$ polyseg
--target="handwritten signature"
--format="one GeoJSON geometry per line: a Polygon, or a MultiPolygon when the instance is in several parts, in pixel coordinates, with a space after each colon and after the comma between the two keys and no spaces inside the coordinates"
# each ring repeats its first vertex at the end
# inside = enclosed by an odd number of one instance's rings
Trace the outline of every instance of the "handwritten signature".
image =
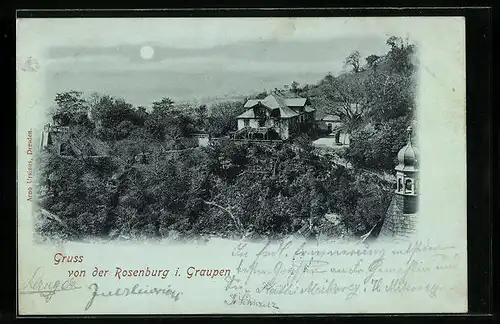
{"type": "Polygon", "coordinates": [[[142,289],[139,284],[135,284],[132,288],[119,288],[105,292],[100,292],[98,283],[93,283],[87,288],[92,291],[91,296],[85,307],[85,310],[88,310],[93,304],[96,297],[118,297],[116,296],[126,297],[132,295],[159,295],[170,296],[174,301],[178,301],[182,293],[172,289],[170,285],[166,288],[152,288],[147,285],[142,289]]]}
{"type": "Polygon", "coordinates": [[[57,292],[62,292],[76,290],[81,289],[81,287],[77,285],[76,278],[69,278],[63,281],[59,280],[51,281],[44,279],[44,271],[43,267],[38,267],[20,292],[20,294],[37,294],[44,298],[47,304],[57,292]]]}
{"type": "Polygon", "coordinates": [[[230,295],[231,300],[226,300],[223,302],[227,305],[235,305],[252,306],[266,308],[270,308],[279,309],[278,305],[275,302],[271,301],[260,301],[256,299],[251,296],[248,290],[243,293],[244,294],[239,294],[235,293],[231,294],[230,295]]]}

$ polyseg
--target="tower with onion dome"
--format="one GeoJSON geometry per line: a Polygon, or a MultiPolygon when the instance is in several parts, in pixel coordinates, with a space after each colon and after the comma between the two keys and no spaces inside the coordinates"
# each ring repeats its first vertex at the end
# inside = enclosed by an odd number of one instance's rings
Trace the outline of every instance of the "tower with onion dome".
{"type": "Polygon", "coordinates": [[[415,233],[416,222],[418,210],[419,182],[419,169],[418,152],[412,141],[412,129],[411,126],[407,129],[408,135],[408,143],[398,152],[398,164],[395,168],[396,172],[396,187],[394,195],[386,214],[379,236],[408,237],[415,233]]]}

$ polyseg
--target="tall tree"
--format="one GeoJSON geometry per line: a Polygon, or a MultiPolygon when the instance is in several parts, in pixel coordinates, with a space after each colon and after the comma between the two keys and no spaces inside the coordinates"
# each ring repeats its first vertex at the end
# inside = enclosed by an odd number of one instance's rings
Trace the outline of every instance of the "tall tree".
{"type": "Polygon", "coordinates": [[[415,44],[409,44],[408,39],[404,40],[400,37],[392,36],[386,42],[391,48],[388,54],[389,61],[391,69],[397,72],[408,73],[412,73],[414,66],[414,57],[415,44]]]}
{"type": "Polygon", "coordinates": [[[136,108],[136,113],[138,120],[138,125],[143,126],[149,114],[144,106],[140,106],[136,108]]]}
{"type": "Polygon", "coordinates": [[[205,105],[201,105],[197,107],[196,107],[194,112],[195,116],[195,125],[198,131],[205,131],[206,128],[208,123],[208,107],[205,105]]]}
{"type": "Polygon", "coordinates": [[[294,94],[298,94],[299,86],[301,84],[297,83],[299,82],[293,81],[291,85],[291,90],[294,94]]]}
{"type": "Polygon", "coordinates": [[[349,75],[345,75],[336,78],[332,78],[328,83],[326,95],[326,101],[327,105],[326,112],[340,117],[343,122],[343,130],[349,133],[361,123],[364,112],[365,104],[365,91],[364,86],[358,78],[349,75]]]}
{"type": "Polygon", "coordinates": [[[359,51],[354,51],[345,59],[345,63],[344,66],[352,66],[352,70],[355,74],[356,73],[360,71],[360,56],[361,58],[359,51]]]}
{"type": "Polygon", "coordinates": [[[82,96],[82,92],[76,91],[67,91],[69,92],[58,93],[55,98],[55,101],[57,105],[56,109],[53,113],[53,117],[59,120],[59,122],[65,125],[74,124],[87,124],[88,120],[88,116],[89,107],[86,101],[82,96]]]}
{"type": "Polygon", "coordinates": [[[411,75],[387,71],[374,73],[368,76],[364,83],[366,91],[366,100],[365,111],[367,116],[371,122],[378,123],[394,118],[398,118],[409,114],[411,109],[416,105],[414,103],[416,92],[415,76],[411,75]]]}
{"type": "Polygon", "coordinates": [[[391,50],[399,48],[401,49],[404,48],[404,43],[402,37],[392,36],[387,39],[386,44],[390,46],[391,48],[391,50]]]}
{"type": "Polygon", "coordinates": [[[153,113],[159,113],[164,114],[170,112],[174,106],[174,102],[171,98],[167,97],[163,97],[160,101],[157,101],[153,102],[153,107],[152,105],[153,113]]]}

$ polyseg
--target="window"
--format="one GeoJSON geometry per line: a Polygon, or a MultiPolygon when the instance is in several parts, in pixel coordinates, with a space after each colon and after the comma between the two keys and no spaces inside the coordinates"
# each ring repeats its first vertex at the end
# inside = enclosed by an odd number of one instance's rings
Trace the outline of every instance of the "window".
{"type": "Polygon", "coordinates": [[[275,109],[271,111],[270,116],[274,118],[279,118],[280,116],[280,111],[279,109],[275,109]]]}
{"type": "Polygon", "coordinates": [[[407,179],[405,182],[405,192],[407,193],[411,193],[412,191],[412,183],[411,179],[407,179]]]}
{"type": "Polygon", "coordinates": [[[399,178],[398,181],[397,191],[400,192],[398,191],[402,191],[403,187],[402,180],[403,179],[399,178]]]}
{"type": "Polygon", "coordinates": [[[244,119],[244,125],[245,127],[249,127],[250,121],[249,119],[244,119]]]}
{"type": "Polygon", "coordinates": [[[264,127],[265,126],[265,122],[266,120],[262,118],[260,119],[259,120],[259,127],[264,127]]]}

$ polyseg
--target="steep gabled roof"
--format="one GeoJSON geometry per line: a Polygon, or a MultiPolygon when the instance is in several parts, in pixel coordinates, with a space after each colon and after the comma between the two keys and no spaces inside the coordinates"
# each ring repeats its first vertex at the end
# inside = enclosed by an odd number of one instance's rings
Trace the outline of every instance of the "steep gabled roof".
{"type": "Polygon", "coordinates": [[[286,106],[278,108],[280,109],[280,117],[283,118],[288,118],[298,116],[300,115],[288,107],[286,106]]]}
{"type": "Polygon", "coordinates": [[[289,95],[282,93],[276,93],[276,92],[269,95],[262,100],[256,99],[250,99],[245,103],[244,107],[249,108],[253,107],[259,103],[271,109],[281,108],[285,106],[290,107],[301,107],[305,106],[307,102],[307,98],[297,97],[289,97],[289,95]]]}
{"type": "Polygon", "coordinates": [[[253,107],[258,104],[261,100],[255,99],[251,99],[247,101],[244,106],[245,108],[249,108],[253,107]]]}
{"type": "Polygon", "coordinates": [[[302,107],[306,104],[307,100],[306,98],[285,98],[284,101],[285,105],[291,107],[302,107]]]}
{"type": "MultiPolygon", "coordinates": [[[[280,118],[290,118],[295,116],[299,116],[299,114],[295,112],[291,109],[285,106],[283,107],[277,108],[275,109],[279,109],[280,113],[280,118]]],[[[256,118],[253,109],[251,109],[253,108],[249,109],[235,118],[239,119],[248,118],[252,119],[256,118]]]]}
{"type": "MultiPolygon", "coordinates": [[[[244,107],[248,108],[252,108],[259,104],[260,104],[272,110],[279,109],[281,118],[289,118],[300,115],[288,107],[286,100],[292,100],[293,106],[296,106],[297,103],[306,102],[306,98],[294,98],[290,99],[281,97],[275,94],[271,94],[262,100],[258,100],[254,99],[249,100],[245,103],[244,107]]],[[[249,109],[242,114],[236,118],[255,118],[255,113],[254,115],[253,109],[249,109]]]]}
{"type": "Polygon", "coordinates": [[[287,105],[284,102],[283,98],[278,97],[273,94],[271,94],[269,95],[261,101],[262,104],[267,107],[273,109],[281,108],[282,107],[287,105]]]}
{"type": "Polygon", "coordinates": [[[255,118],[255,115],[253,109],[249,109],[235,118],[238,118],[236,119],[247,118],[255,118]]]}

